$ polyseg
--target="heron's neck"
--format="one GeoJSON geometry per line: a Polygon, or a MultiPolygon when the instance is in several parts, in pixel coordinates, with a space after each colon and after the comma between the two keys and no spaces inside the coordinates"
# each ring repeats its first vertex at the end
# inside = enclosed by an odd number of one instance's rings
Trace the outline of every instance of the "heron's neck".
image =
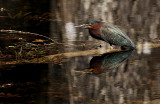
{"type": "Polygon", "coordinates": [[[102,24],[98,24],[98,23],[91,26],[93,27],[89,29],[89,32],[92,37],[98,39],[103,40],[101,37],[100,28],[104,25],[102,24]]]}

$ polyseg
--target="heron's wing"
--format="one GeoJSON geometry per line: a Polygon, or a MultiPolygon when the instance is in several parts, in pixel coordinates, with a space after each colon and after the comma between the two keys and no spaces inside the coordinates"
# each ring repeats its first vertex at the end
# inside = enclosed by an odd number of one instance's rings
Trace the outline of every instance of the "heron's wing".
{"type": "Polygon", "coordinates": [[[129,58],[130,55],[135,52],[135,50],[132,50],[128,51],[124,51],[120,52],[112,53],[106,55],[102,58],[101,69],[106,70],[107,70],[107,71],[111,69],[112,70],[117,68],[118,67],[129,58]]]}
{"type": "Polygon", "coordinates": [[[117,27],[109,23],[106,23],[106,25],[109,31],[113,32],[114,33],[118,34],[126,39],[132,41],[130,39],[126,34],[126,33],[121,30],[117,27]]]}
{"type": "Polygon", "coordinates": [[[131,45],[134,46],[135,46],[131,39],[126,35],[126,33],[121,30],[117,27],[116,27],[113,25],[108,23],[104,23],[104,25],[102,29],[101,27],[102,39],[103,37],[105,41],[107,41],[106,36],[107,35],[108,36],[112,34],[118,35],[119,36],[129,41],[130,41],[131,45]]]}

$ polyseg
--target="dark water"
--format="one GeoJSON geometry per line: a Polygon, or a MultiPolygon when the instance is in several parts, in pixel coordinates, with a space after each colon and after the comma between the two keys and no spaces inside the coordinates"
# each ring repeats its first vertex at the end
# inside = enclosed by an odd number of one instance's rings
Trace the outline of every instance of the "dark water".
{"type": "MultiPolygon", "coordinates": [[[[16,65],[8,65],[0,67],[0,104],[160,104],[160,56],[159,52],[160,50],[158,42],[160,31],[160,4],[159,0],[148,0],[144,1],[140,0],[97,0],[99,1],[93,0],[73,0],[69,1],[65,0],[52,0],[48,1],[44,0],[39,1],[31,0],[33,1],[17,0],[0,0],[0,29],[8,30],[9,29],[32,32],[41,34],[48,36],[57,41],[68,45],[68,47],[62,47],[63,53],[67,52],[74,56],[67,56],[63,62],[57,64],[52,62],[39,64],[35,63],[20,64],[16,65]],[[89,20],[98,20],[112,23],[123,29],[136,44],[138,49],[133,51],[116,52],[106,53],[105,50],[109,49],[109,45],[98,41],[90,37],[87,30],[80,29],[73,26],[84,23],[89,20]],[[90,55],[87,50],[93,50],[99,46],[100,44],[102,47],[97,49],[100,51],[90,55]],[[77,56],[74,52],[85,51],[86,54],[79,53],[77,56]],[[86,46],[90,43],[89,47],[86,46]]],[[[5,44],[2,40],[0,44],[5,44]]]]}
{"type": "Polygon", "coordinates": [[[97,104],[102,103],[119,104],[124,102],[127,103],[133,103],[140,104],[145,102],[150,103],[157,104],[159,103],[160,95],[159,89],[160,85],[159,60],[159,53],[157,53],[160,49],[158,48],[152,50],[152,53],[149,55],[137,55],[136,52],[122,52],[107,54],[103,56],[94,56],[93,58],[88,56],[75,57],[67,59],[67,61],[61,65],[51,63],[45,64],[31,64],[19,65],[11,67],[4,68],[0,70],[1,75],[0,76],[0,87],[1,91],[0,96],[0,103],[13,103],[18,104],[27,103],[32,104],[36,103],[57,104],[85,104],[90,103],[97,104]],[[100,67],[101,68],[105,69],[105,72],[100,71],[100,67]],[[125,59],[129,56],[128,60],[125,59]],[[96,70],[90,70],[91,68],[96,70]],[[91,59],[92,61],[88,60],[91,59]]]}

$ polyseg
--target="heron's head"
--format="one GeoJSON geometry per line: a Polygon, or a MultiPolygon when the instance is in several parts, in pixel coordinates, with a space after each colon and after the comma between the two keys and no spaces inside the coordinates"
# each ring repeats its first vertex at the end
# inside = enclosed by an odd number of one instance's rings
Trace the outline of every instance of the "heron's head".
{"type": "Polygon", "coordinates": [[[92,28],[101,26],[103,23],[104,22],[96,21],[89,21],[85,24],[79,25],[80,26],[76,26],[74,27],[79,27],[88,29],[92,29],[92,28]]]}

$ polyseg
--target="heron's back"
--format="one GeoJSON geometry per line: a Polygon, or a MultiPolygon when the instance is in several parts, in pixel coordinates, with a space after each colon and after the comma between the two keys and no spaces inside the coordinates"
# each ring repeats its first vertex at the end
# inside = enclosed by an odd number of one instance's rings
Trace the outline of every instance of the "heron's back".
{"type": "Polygon", "coordinates": [[[119,29],[119,28],[112,25],[108,23],[104,23],[104,27],[101,28],[101,36],[103,39],[104,40],[110,44],[113,45],[111,44],[115,45],[124,46],[134,47],[135,49],[135,45],[132,41],[126,34],[126,33],[119,29]]]}

